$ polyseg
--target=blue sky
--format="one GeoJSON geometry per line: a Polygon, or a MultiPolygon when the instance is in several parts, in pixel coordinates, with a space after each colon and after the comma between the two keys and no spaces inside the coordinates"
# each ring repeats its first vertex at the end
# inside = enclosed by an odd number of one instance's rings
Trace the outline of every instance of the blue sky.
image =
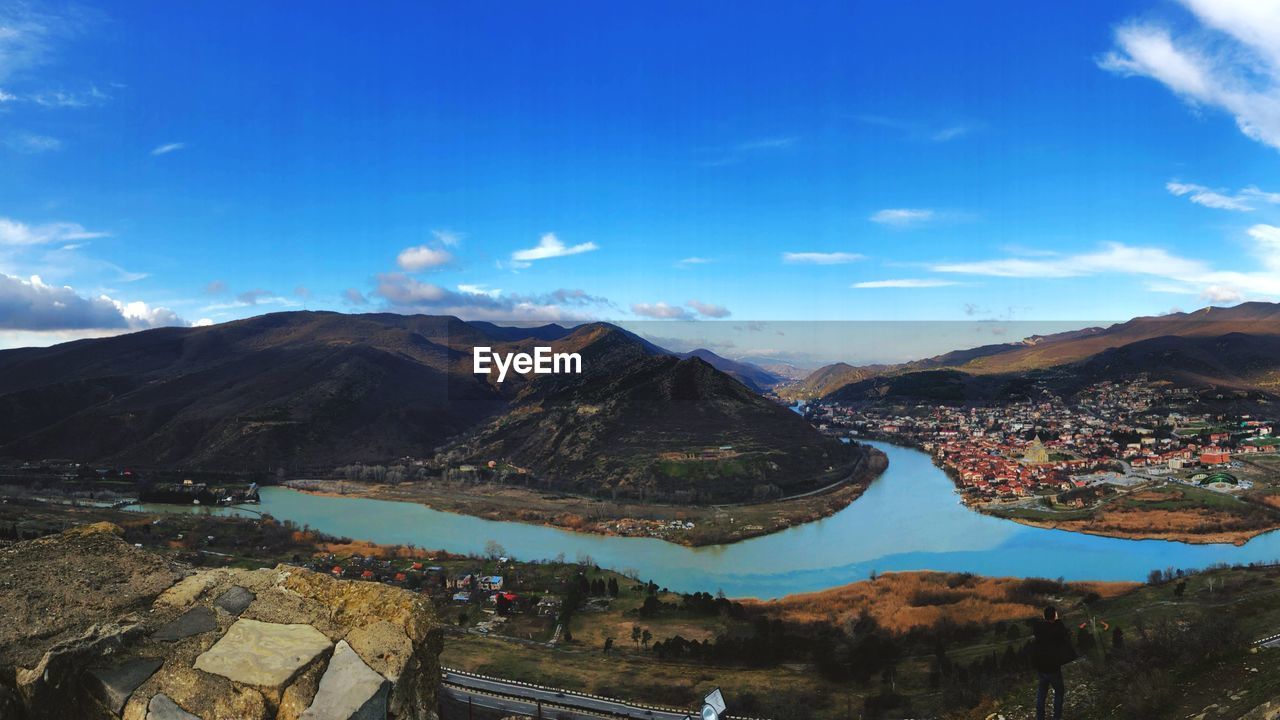
{"type": "Polygon", "coordinates": [[[39,344],[160,325],[216,322],[287,308],[444,313],[498,320],[654,319],[811,320],[1101,320],[1280,295],[1280,5],[1252,0],[1052,3],[871,3],[505,3],[500,5],[388,2],[356,10],[348,3],[133,3],[0,2],[0,346],[39,344]]]}

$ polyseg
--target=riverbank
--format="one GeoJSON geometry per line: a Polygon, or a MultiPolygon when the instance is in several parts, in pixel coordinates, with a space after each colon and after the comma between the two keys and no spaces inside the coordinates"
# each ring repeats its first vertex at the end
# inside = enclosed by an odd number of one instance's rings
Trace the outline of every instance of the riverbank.
{"type": "Polygon", "coordinates": [[[852,467],[845,481],[804,494],[767,502],[702,506],[650,504],[604,500],[509,485],[464,483],[433,480],[386,484],[372,484],[330,479],[301,479],[285,483],[291,489],[322,496],[377,499],[420,504],[438,511],[468,515],[494,521],[513,521],[605,536],[654,538],[688,547],[724,545],[770,534],[832,516],[855,502],[888,467],[888,457],[872,447],[865,460],[852,467]]]}
{"type": "MultiPolygon", "coordinates": [[[[1264,468],[1259,477],[1252,478],[1263,490],[1238,496],[1172,483],[1144,488],[1142,492],[1121,492],[1100,498],[1094,505],[1083,507],[1033,507],[1003,503],[973,503],[957,491],[965,507],[975,512],[1032,527],[1129,540],[1162,540],[1196,545],[1227,544],[1241,546],[1256,537],[1280,529],[1280,473],[1264,468]]],[[[934,466],[944,473],[958,491],[964,489],[960,479],[952,469],[942,464],[917,441],[877,434],[856,439],[889,442],[914,449],[929,456],[934,466]]]]}
{"type": "Polygon", "coordinates": [[[1260,527],[1222,531],[1208,530],[1233,517],[1228,514],[1181,512],[1163,510],[1097,513],[1081,519],[1061,520],[1041,520],[986,511],[990,515],[1032,527],[1073,532],[1103,537],[1133,540],[1163,540],[1197,545],[1226,544],[1242,546],[1252,539],[1280,528],[1280,524],[1269,524],[1260,527]]]}

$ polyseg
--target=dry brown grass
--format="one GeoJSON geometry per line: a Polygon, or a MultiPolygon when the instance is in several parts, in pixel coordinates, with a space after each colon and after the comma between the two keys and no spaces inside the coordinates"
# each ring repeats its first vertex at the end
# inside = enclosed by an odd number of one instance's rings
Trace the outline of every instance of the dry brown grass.
{"type": "MultiPolygon", "coordinates": [[[[797,622],[829,623],[838,626],[866,613],[891,632],[904,632],[946,620],[959,624],[987,624],[1036,616],[1041,608],[1017,600],[1017,591],[1024,581],[1017,578],[989,578],[934,572],[887,573],[875,579],[819,592],[789,596],[775,601],[746,601],[781,619],[797,622]]],[[[1094,592],[1104,597],[1113,597],[1138,587],[1137,583],[1082,582],[1069,584],[1069,593],[1081,596],[1094,592]]]]}

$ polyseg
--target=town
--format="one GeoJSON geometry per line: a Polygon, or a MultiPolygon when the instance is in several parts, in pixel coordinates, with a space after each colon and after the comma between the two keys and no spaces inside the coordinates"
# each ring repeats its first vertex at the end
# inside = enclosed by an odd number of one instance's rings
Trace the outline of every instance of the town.
{"type": "Polygon", "coordinates": [[[965,503],[987,509],[1016,506],[1087,508],[1110,497],[1173,485],[1235,495],[1251,492],[1271,498],[1280,458],[1276,454],[1280,440],[1273,435],[1276,422],[1252,414],[1205,411],[1196,391],[1141,377],[1126,383],[1101,382],[1088,386],[1068,399],[1040,386],[1038,396],[1008,403],[978,406],[869,403],[858,406],[820,401],[806,408],[806,414],[826,432],[911,445],[926,451],[953,479],[965,503]]]}

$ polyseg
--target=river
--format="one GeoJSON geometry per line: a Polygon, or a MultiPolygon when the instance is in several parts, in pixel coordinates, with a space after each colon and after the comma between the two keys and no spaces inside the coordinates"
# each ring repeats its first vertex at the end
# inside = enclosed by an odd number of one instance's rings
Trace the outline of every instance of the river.
{"type": "MultiPolygon", "coordinates": [[[[889,468],[853,504],[826,519],[729,545],[690,548],[655,539],[600,536],[523,523],[496,521],[437,511],[418,504],[362,498],[312,495],[280,487],[262,488],[259,511],[331,534],[386,544],[407,544],[459,553],[481,554],[491,539],[520,560],[591,557],[598,565],[635,573],[678,592],[722,590],[731,597],[771,598],[839,586],[867,578],[874,572],[915,570],[964,571],[993,576],[1047,577],[1074,580],[1144,580],[1153,568],[1201,568],[1217,563],[1271,562],[1280,559],[1280,532],[1267,533],[1242,546],[1223,544],[1197,545],[1157,540],[1127,540],[1031,527],[974,512],[961,505],[950,481],[924,452],[880,442],[870,442],[889,456],[889,468]]],[[[235,508],[210,508],[204,511],[244,514],[235,508]]],[[[176,510],[175,506],[142,506],[147,510],[176,510]]]]}

